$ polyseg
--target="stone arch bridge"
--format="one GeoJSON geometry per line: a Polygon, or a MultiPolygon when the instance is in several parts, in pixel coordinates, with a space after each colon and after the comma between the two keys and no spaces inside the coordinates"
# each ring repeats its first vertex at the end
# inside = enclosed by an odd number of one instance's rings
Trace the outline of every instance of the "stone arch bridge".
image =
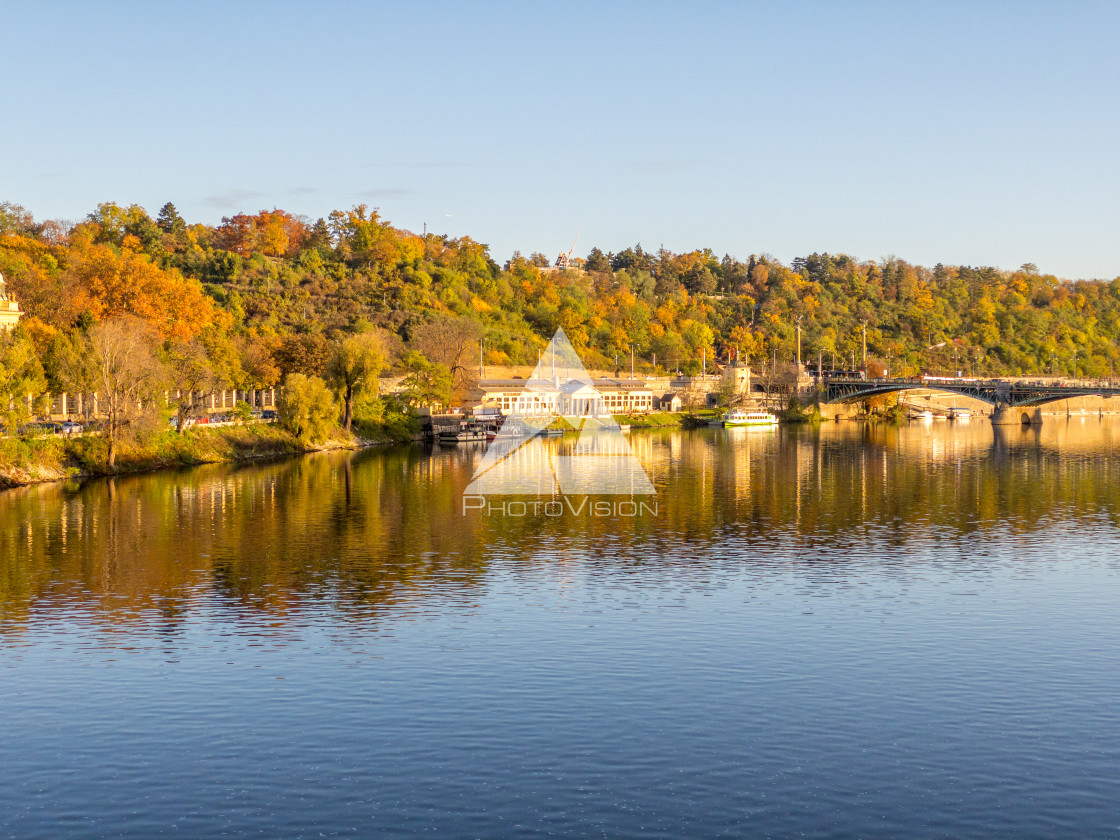
{"type": "Polygon", "coordinates": [[[992,422],[996,424],[1015,424],[1040,422],[1041,412],[1027,410],[1048,403],[1071,398],[1088,396],[1105,397],[1120,396],[1120,388],[1077,384],[1049,385],[1007,380],[941,379],[886,379],[834,378],[825,376],[821,383],[820,398],[821,403],[844,403],[857,402],[873,396],[917,389],[933,390],[959,394],[993,405],[992,422]]]}

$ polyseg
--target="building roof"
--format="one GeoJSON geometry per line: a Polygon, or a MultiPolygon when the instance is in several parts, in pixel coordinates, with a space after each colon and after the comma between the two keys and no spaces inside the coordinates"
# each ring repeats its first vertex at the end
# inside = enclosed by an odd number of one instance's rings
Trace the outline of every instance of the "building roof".
{"type": "MultiPolygon", "coordinates": [[[[484,390],[491,390],[526,389],[531,383],[534,390],[541,390],[554,387],[551,380],[529,379],[513,378],[515,379],[484,379],[478,380],[477,386],[484,390]]],[[[645,380],[633,379],[597,378],[590,381],[596,389],[617,389],[640,390],[649,388],[645,380]]],[[[583,380],[569,380],[569,382],[579,383],[583,380]]],[[[562,391],[567,383],[559,387],[562,391]]]]}

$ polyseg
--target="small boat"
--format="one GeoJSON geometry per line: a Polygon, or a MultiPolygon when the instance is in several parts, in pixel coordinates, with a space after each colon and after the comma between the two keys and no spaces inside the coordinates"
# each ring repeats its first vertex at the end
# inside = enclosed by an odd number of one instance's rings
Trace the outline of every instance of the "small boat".
{"type": "Polygon", "coordinates": [[[916,420],[932,420],[934,416],[932,410],[921,410],[911,409],[908,415],[909,419],[916,420]]]}
{"type": "Polygon", "coordinates": [[[445,443],[450,444],[488,440],[488,434],[493,430],[491,426],[477,423],[469,420],[459,422],[458,428],[443,429],[438,434],[438,439],[441,444],[445,443]]]}
{"type": "Polygon", "coordinates": [[[779,424],[779,419],[774,415],[765,411],[748,411],[744,409],[733,409],[724,415],[722,422],[723,426],[767,426],[779,424]]]}
{"type": "Polygon", "coordinates": [[[971,410],[960,407],[951,407],[949,410],[949,418],[953,420],[967,420],[971,418],[971,410]]]}
{"type": "Polygon", "coordinates": [[[448,431],[442,432],[438,435],[440,443],[458,443],[480,441],[485,441],[489,439],[487,431],[483,429],[463,429],[456,432],[448,431]]]}

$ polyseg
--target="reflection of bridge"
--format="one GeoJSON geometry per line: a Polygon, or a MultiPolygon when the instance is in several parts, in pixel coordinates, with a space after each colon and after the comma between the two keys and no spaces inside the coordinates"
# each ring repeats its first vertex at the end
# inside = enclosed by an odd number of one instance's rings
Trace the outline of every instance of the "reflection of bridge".
{"type": "MultiPolygon", "coordinates": [[[[1009,408],[1033,406],[1070,398],[1090,396],[1105,397],[1120,396],[1120,388],[1104,387],[1097,385],[1049,385],[1005,380],[939,379],[881,379],[831,378],[826,376],[822,384],[821,403],[854,402],[877,395],[915,389],[936,390],[959,394],[993,405],[995,409],[993,419],[1009,408]]],[[[1031,422],[1024,413],[1023,422],[1031,422]]]]}

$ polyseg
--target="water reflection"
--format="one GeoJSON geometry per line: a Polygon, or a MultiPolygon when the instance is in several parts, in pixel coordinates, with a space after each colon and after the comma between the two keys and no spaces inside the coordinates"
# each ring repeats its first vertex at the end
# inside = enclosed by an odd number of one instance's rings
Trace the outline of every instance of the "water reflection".
{"type": "MultiPolygon", "coordinates": [[[[915,423],[905,426],[830,424],[824,426],[633,433],[628,444],[656,486],[656,517],[506,515],[462,510],[461,497],[484,453],[482,445],[437,449],[415,446],[321,455],[262,465],[225,466],[6,491],[0,499],[0,621],[9,629],[58,604],[80,604],[109,621],[156,608],[172,627],[201,593],[251,611],[283,616],[314,602],[344,612],[406,607],[413,598],[457,596],[485,585],[488,566],[497,560],[517,564],[574,552],[597,565],[657,564],[668,569],[688,558],[753,561],[757,546],[788,542],[816,560],[832,558],[874,536],[905,552],[992,529],[1029,534],[1060,521],[1116,524],[1117,445],[1120,423],[1109,418],[1049,418],[1042,427],[992,427],[988,424],[915,423]]],[[[550,439],[540,444],[564,453],[574,442],[550,439]]]]}

